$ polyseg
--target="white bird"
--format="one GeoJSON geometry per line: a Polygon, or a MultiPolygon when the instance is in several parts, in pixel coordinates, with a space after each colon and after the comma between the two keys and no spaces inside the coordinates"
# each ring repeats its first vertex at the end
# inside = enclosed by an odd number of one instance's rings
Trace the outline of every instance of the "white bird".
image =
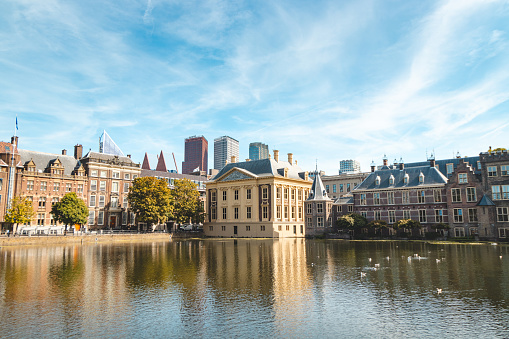
{"type": "Polygon", "coordinates": [[[442,289],[441,288],[437,288],[437,294],[441,294],[442,293],[442,289]]]}
{"type": "Polygon", "coordinates": [[[364,272],[360,272],[360,274],[361,278],[366,276],[366,273],[364,272]]]}
{"type": "Polygon", "coordinates": [[[418,254],[414,254],[414,257],[418,257],[419,255],[418,254]]]}
{"type": "Polygon", "coordinates": [[[375,267],[380,267],[380,264],[374,264],[375,267]]]}
{"type": "Polygon", "coordinates": [[[388,256],[387,255],[386,260],[390,260],[390,257],[388,256]]]}
{"type": "Polygon", "coordinates": [[[499,258],[502,259],[502,255],[501,254],[499,258]]]}
{"type": "Polygon", "coordinates": [[[368,261],[371,262],[372,260],[372,258],[368,258],[368,261]]]}
{"type": "Polygon", "coordinates": [[[440,259],[436,259],[436,263],[440,263],[441,260],[440,259]]]}

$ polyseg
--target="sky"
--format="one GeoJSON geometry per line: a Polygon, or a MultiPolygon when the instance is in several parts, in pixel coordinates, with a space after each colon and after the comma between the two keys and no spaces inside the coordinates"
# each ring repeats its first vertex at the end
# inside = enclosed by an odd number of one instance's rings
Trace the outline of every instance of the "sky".
{"type": "Polygon", "coordinates": [[[209,143],[209,168],[213,168],[213,140],[226,134],[240,142],[240,159],[248,158],[249,142],[262,142],[279,151],[282,158],[292,152],[302,170],[314,170],[316,165],[327,174],[337,174],[341,159],[356,159],[367,172],[372,161],[380,165],[383,157],[411,162],[424,161],[433,151],[437,159],[477,155],[491,147],[508,147],[509,117],[509,1],[471,0],[432,1],[404,0],[300,1],[138,0],[1,0],[0,5],[0,141],[10,141],[18,115],[19,148],[58,154],[65,148],[71,153],[76,143],[97,152],[99,138],[104,129],[122,150],[140,164],[146,151],[152,159],[163,150],[168,169],[174,169],[171,153],[175,154],[179,170],[184,157],[184,139],[194,135],[204,135],[209,143]]]}

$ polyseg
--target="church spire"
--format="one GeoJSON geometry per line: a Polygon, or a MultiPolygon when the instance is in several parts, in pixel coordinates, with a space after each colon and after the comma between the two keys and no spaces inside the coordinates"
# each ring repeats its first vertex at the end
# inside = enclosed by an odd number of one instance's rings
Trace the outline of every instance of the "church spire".
{"type": "Polygon", "coordinates": [[[147,153],[145,153],[144,160],[143,159],[142,169],[149,170],[150,170],[150,167],[147,153]]]}
{"type": "Polygon", "coordinates": [[[158,163],[156,169],[156,171],[167,172],[167,168],[165,162],[162,150],[161,151],[160,156],[158,158],[158,163]]]}

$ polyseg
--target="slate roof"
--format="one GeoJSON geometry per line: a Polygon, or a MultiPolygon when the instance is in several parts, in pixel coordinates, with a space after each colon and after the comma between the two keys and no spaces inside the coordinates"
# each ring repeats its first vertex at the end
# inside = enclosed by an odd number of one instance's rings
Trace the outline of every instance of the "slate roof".
{"type": "Polygon", "coordinates": [[[314,200],[316,201],[331,200],[328,196],[324,185],[318,172],[315,175],[309,196],[306,201],[310,201],[314,200]]]}
{"type": "Polygon", "coordinates": [[[71,175],[75,168],[79,167],[80,163],[73,156],[67,155],[60,155],[40,152],[18,149],[21,158],[20,163],[24,165],[32,159],[35,164],[36,168],[36,172],[42,173],[47,171],[45,170],[50,167],[53,162],[58,158],[62,164],[64,168],[64,175],[71,175]]]}
{"type": "MultiPolygon", "coordinates": [[[[447,176],[447,170],[446,165],[451,163],[454,165],[454,169],[457,167],[461,159],[470,165],[476,174],[480,174],[481,171],[478,168],[477,162],[480,160],[479,156],[475,156],[471,157],[455,158],[439,160],[435,160],[435,165],[437,165],[441,173],[445,176],[447,176]]],[[[419,167],[426,166],[430,166],[430,161],[422,161],[424,162],[406,163],[404,164],[405,168],[419,167]]]]}
{"type": "Polygon", "coordinates": [[[485,194],[484,194],[480,201],[477,204],[477,206],[496,206],[494,202],[485,194]]]}
{"type": "Polygon", "coordinates": [[[354,203],[354,199],[353,195],[345,195],[338,198],[334,201],[334,203],[339,205],[348,204],[352,204],[354,203]]]}
{"type": "Polygon", "coordinates": [[[289,162],[280,160],[276,162],[273,158],[265,159],[244,162],[230,163],[223,167],[216,176],[214,176],[210,181],[216,180],[234,168],[238,168],[243,169],[257,176],[267,176],[284,177],[284,168],[288,168],[288,178],[304,180],[305,177],[304,172],[299,166],[290,164],[289,162]]]}
{"type": "Polygon", "coordinates": [[[427,166],[406,168],[402,170],[398,169],[380,170],[373,172],[360,184],[353,191],[381,189],[387,189],[423,186],[441,184],[446,184],[448,180],[441,172],[434,167],[427,166]],[[419,177],[421,173],[424,175],[424,181],[421,185],[419,182],[419,177]],[[394,178],[394,185],[389,185],[391,174],[394,178]],[[380,176],[380,185],[376,185],[376,177],[380,176]],[[408,183],[404,184],[404,178],[407,173],[408,175],[408,183]]]}

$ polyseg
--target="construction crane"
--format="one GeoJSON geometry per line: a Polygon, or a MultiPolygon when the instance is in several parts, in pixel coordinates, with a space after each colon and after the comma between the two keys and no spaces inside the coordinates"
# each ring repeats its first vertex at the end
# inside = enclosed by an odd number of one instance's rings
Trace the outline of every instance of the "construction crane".
{"type": "Polygon", "coordinates": [[[172,151],[173,158],[175,165],[177,173],[178,175],[178,169],[174,154],[172,151]]]}

